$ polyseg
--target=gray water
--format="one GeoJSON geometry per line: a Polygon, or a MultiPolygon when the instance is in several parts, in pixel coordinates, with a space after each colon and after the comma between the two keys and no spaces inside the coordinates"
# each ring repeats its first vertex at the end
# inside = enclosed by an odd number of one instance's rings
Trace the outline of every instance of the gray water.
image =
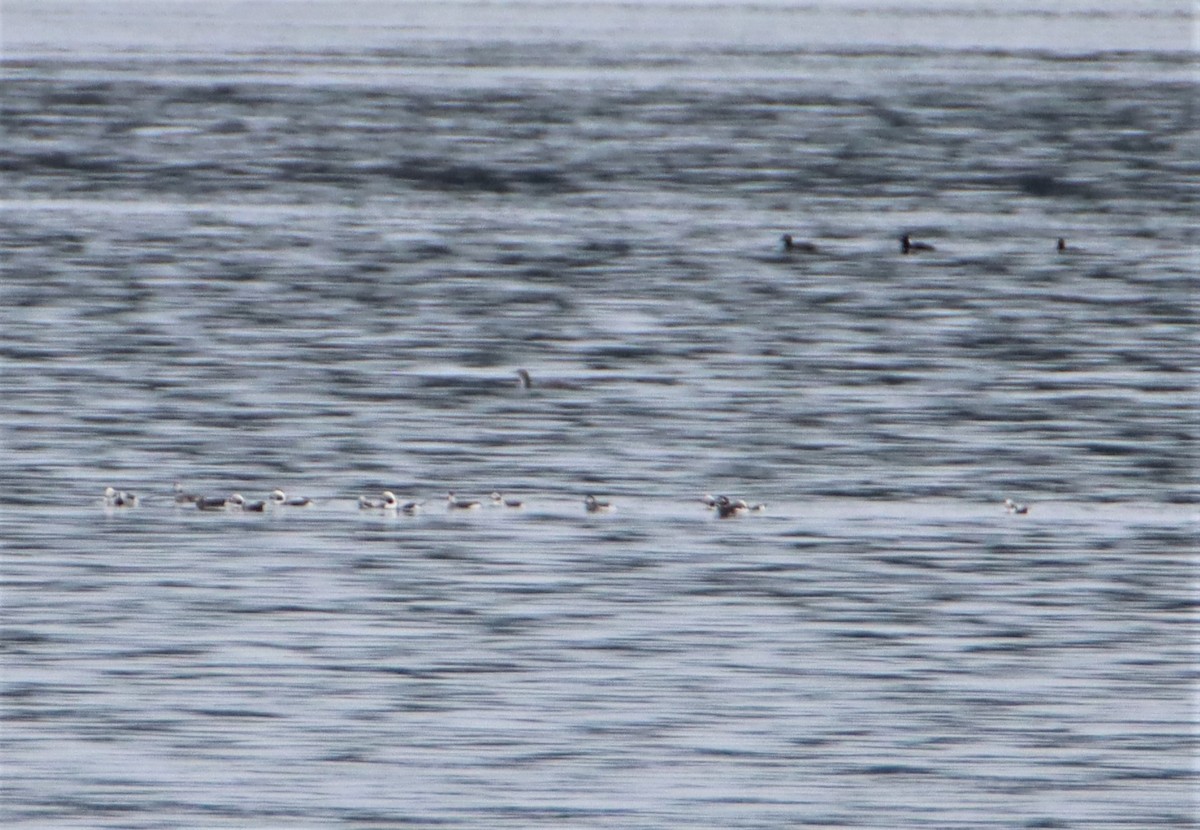
{"type": "Polygon", "coordinates": [[[1136,828],[1197,826],[1195,239],[1197,144],[1187,8],[1133,3],[946,7],[516,4],[173,4],[170,16],[146,4],[6,3],[0,324],[1,818],[6,827],[1136,828]],[[173,481],[202,493],[262,498],[275,486],[317,500],[312,508],[212,514],[173,505],[173,481]],[[359,511],[354,500],[387,489],[428,502],[416,518],[359,511]],[[498,489],[524,499],[525,509],[446,510],[449,489],[477,498],[498,489]],[[699,499],[728,492],[768,509],[722,522],[699,499]],[[137,509],[104,508],[107,485],[139,493],[137,509]],[[906,231],[938,249],[905,258],[895,240],[906,231]],[[783,253],[781,233],[817,243],[818,254],[783,253]],[[586,493],[613,501],[614,513],[587,514],[586,493]],[[1028,516],[1005,513],[1004,497],[1032,504],[1028,516]]]}

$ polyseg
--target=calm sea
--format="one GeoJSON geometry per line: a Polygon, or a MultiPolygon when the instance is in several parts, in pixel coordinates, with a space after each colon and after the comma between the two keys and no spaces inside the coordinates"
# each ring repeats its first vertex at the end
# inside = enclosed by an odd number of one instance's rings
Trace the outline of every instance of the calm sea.
{"type": "Polygon", "coordinates": [[[112,2],[4,3],[0,220],[0,819],[7,828],[1197,828],[1197,176],[1200,166],[1189,3],[1086,0],[958,3],[112,2]],[[277,486],[315,505],[241,515],[174,506],[173,482],[200,493],[261,499],[277,486]],[[386,491],[427,502],[417,517],[357,510],[356,498],[386,491]],[[484,500],[493,489],[524,500],[524,509],[447,510],[446,491],[484,500]],[[722,521],[700,501],[707,492],[766,503],[766,510],[722,521]],[[106,485],[139,494],[137,509],[105,509],[106,485]],[[782,251],[782,233],[816,245],[816,253],[782,251]],[[901,256],[901,233],[937,249],[901,256]],[[586,513],[586,494],[614,502],[611,513],[586,513]],[[1006,513],[1005,497],[1032,505],[1025,516],[1006,513]]]}

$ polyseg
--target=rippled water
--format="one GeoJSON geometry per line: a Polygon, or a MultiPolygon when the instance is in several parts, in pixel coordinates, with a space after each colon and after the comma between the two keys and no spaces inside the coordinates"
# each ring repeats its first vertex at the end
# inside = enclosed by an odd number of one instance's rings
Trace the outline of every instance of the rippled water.
{"type": "Polygon", "coordinates": [[[896,9],[581,6],[429,4],[297,7],[297,26],[230,31],[226,49],[194,50],[195,27],[152,25],[128,2],[53,46],[56,16],[17,4],[4,66],[4,273],[0,282],[3,822],[10,827],[1042,827],[1197,827],[1196,776],[1195,126],[1192,68],[1186,46],[1143,46],[1187,13],[1116,6],[963,13],[934,8],[917,17],[937,29],[1029,32],[1026,48],[938,48],[893,32],[896,9]],[[206,493],[261,498],[274,487],[317,499],[314,507],[240,515],[174,507],[172,482],[206,493]],[[419,517],[359,512],[354,499],[386,489],[428,501],[419,517]],[[525,509],[446,510],[448,489],[479,498],[496,489],[524,498],[525,509]],[[721,522],[699,500],[707,492],[767,502],[767,511],[721,522]],[[1049,49],[1040,38],[1078,23],[1083,48],[1049,49]],[[140,508],[104,509],[105,485],[138,492],[140,508]],[[905,231],[938,249],[905,258],[896,240],[905,231]],[[782,232],[817,244],[816,254],[782,252],[782,232]],[[586,493],[613,500],[615,513],[586,514],[586,493]],[[1004,497],[1033,503],[1028,516],[1006,514],[1004,497]],[[1129,39],[1098,51],[1104,31],[1129,39]]]}

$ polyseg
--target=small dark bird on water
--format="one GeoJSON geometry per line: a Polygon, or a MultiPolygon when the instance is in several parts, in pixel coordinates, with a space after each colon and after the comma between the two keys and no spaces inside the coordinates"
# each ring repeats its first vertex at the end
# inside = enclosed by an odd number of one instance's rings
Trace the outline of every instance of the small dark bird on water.
{"type": "MultiPolygon", "coordinates": [[[[560,379],[549,379],[551,380],[539,381],[536,385],[536,389],[551,390],[575,390],[580,388],[580,385],[572,382],[560,379]]],[[[519,388],[526,391],[535,389],[535,383],[528,370],[519,368],[516,372],[519,378],[518,383],[519,388]]]]}
{"type": "Polygon", "coordinates": [[[935,251],[936,249],[932,244],[921,242],[912,242],[909,234],[905,233],[900,239],[902,254],[909,254],[914,252],[927,251],[935,251]]]}
{"type": "Polygon", "coordinates": [[[818,253],[818,248],[814,243],[805,241],[798,242],[793,239],[792,235],[784,233],[781,238],[784,250],[788,252],[809,253],[818,253]]]}
{"type": "Polygon", "coordinates": [[[585,497],[584,503],[587,512],[591,513],[604,512],[609,512],[615,508],[610,502],[598,500],[595,496],[590,494],[585,497]]]}

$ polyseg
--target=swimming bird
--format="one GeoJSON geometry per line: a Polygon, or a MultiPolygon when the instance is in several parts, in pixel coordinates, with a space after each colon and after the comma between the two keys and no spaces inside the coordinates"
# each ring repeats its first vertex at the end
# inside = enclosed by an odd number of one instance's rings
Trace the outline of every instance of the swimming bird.
{"type": "Polygon", "coordinates": [[[311,498],[305,497],[293,497],[289,498],[282,489],[275,489],[270,495],[270,501],[276,506],[307,507],[313,503],[311,498]]]}
{"type": "Polygon", "coordinates": [[[180,482],[176,481],[174,484],[174,500],[176,505],[185,505],[194,504],[196,500],[200,497],[198,494],[186,492],[180,482]]]}
{"type": "Polygon", "coordinates": [[[205,511],[222,511],[226,509],[228,505],[228,501],[226,498],[198,496],[194,502],[198,510],[205,511]]]}
{"type": "Polygon", "coordinates": [[[399,506],[399,510],[407,515],[414,515],[419,512],[424,504],[423,501],[410,500],[399,506]]]}
{"type": "Polygon", "coordinates": [[[246,512],[265,512],[267,504],[265,501],[248,502],[240,493],[233,493],[227,500],[227,505],[234,509],[246,512]]]}
{"type": "Polygon", "coordinates": [[[104,496],[106,505],[110,507],[134,507],[138,506],[139,500],[136,495],[125,491],[118,491],[110,486],[104,490],[104,496]]]}
{"type": "Polygon", "coordinates": [[[607,512],[616,508],[609,502],[599,500],[593,495],[586,495],[584,502],[587,512],[591,513],[602,512],[607,512]]]}
{"type": "Polygon", "coordinates": [[[784,250],[788,252],[807,253],[818,253],[818,248],[814,243],[806,241],[798,242],[794,240],[791,234],[784,233],[781,238],[784,250]]]}
{"type": "Polygon", "coordinates": [[[398,508],[399,504],[395,495],[390,491],[383,491],[381,500],[373,500],[365,496],[360,496],[358,500],[358,505],[360,509],[388,510],[394,510],[398,508]]]}
{"type": "Polygon", "coordinates": [[[462,509],[466,510],[475,509],[481,507],[481,502],[473,500],[457,498],[454,492],[450,491],[447,497],[447,501],[448,509],[462,509]]]}
{"type": "Polygon", "coordinates": [[[704,494],[701,498],[701,502],[709,509],[715,509],[718,503],[718,499],[710,494],[704,494]]]}
{"type": "Polygon", "coordinates": [[[925,251],[935,251],[936,249],[932,244],[921,242],[912,242],[909,234],[906,233],[900,237],[902,255],[914,252],[925,251]]]}
{"type": "Polygon", "coordinates": [[[519,508],[523,507],[523,501],[513,498],[505,498],[497,491],[492,491],[490,498],[492,506],[496,507],[519,508]]]}
{"type": "Polygon", "coordinates": [[[1029,505],[1016,503],[1011,498],[1005,498],[1004,504],[1008,513],[1012,514],[1023,515],[1028,514],[1029,510],[1029,505]]]}
{"type": "Polygon", "coordinates": [[[751,504],[740,498],[736,499],[723,495],[714,499],[713,506],[720,518],[730,518],[741,515],[747,512],[761,512],[766,510],[766,503],[757,503],[751,504]]]}
{"type": "Polygon", "coordinates": [[[1056,245],[1056,249],[1058,253],[1068,253],[1077,250],[1076,248],[1070,246],[1069,247],[1064,237],[1058,237],[1056,245]]]}
{"type": "Polygon", "coordinates": [[[745,501],[740,499],[735,500],[723,495],[717,498],[715,507],[719,518],[730,518],[741,515],[749,509],[748,505],[745,501]]]}
{"type": "MultiPolygon", "coordinates": [[[[572,382],[559,379],[552,379],[537,382],[537,389],[566,390],[578,390],[580,386],[572,382]]],[[[534,382],[529,371],[523,368],[516,370],[519,388],[527,391],[534,389],[534,382]]]]}

